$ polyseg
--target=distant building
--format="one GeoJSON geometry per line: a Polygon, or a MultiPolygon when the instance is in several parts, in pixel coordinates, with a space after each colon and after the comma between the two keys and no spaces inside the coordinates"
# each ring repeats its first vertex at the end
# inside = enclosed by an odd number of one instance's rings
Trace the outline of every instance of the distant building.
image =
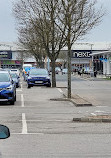
{"type": "Polygon", "coordinates": [[[34,57],[30,57],[29,59],[29,57],[25,57],[25,58],[24,60],[23,53],[26,51],[22,49],[16,44],[14,43],[0,43],[0,66],[3,68],[22,68],[22,64],[25,63],[31,63],[35,64],[36,62],[35,58],[34,57]]]}
{"type": "MultiPolygon", "coordinates": [[[[107,74],[111,74],[111,53],[110,49],[111,47],[111,43],[107,42],[90,43],[86,42],[87,43],[77,43],[72,46],[71,59],[72,69],[80,69],[84,67],[87,68],[93,68],[93,70],[97,70],[100,73],[107,74]]],[[[13,67],[17,68],[21,68],[23,63],[30,63],[34,65],[36,65],[36,61],[34,57],[32,56],[30,57],[28,56],[24,58],[22,54],[26,51],[16,44],[14,43],[0,43],[0,64],[2,68],[13,67]]],[[[57,66],[60,66],[62,69],[63,67],[63,59],[57,59],[56,62],[57,66]]],[[[64,47],[61,52],[64,53],[66,58],[65,61],[67,61],[67,47],[64,47]]],[[[46,62],[49,68],[49,64],[50,60],[46,59],[48,60],[43,61],[46,62]]],[[[51,66],[51,63],[50,64],[51,66]]]]}

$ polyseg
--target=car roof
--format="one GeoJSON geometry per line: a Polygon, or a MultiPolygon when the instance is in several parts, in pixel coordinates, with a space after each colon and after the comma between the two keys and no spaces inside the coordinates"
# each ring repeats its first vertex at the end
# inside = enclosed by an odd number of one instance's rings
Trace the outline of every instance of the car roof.
{"type": "Polygon", "coordinates": [[[9,73],[12,74],[16,74],[17,76],[17,73],[16,73],[12,71],[12,72],[9,73]]]}
{"type": "Polygon", "coordinates": [[[32,70],[46,70],[47,72],[47,69],[43,68],[35,68],[33,69],[29,69],[32,70]]]}
{"type": "Polygon", "coordinates": [[[10,69],[11,71],[15,70],[18,71],[18,69],[10,69]]]}
{"type": "Polygon", "coordinates": [[[0,68],[0,73],[8,73],[8,74],[10,73],[6,70],[1,70],[0,68]]]}

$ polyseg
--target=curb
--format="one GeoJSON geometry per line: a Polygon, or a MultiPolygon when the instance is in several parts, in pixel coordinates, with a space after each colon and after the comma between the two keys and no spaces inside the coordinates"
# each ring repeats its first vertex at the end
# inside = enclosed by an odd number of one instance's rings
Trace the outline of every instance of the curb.
{"type": "Polygon", "coordinates": [[[111,119],[105,118],[107,119],[101,118],[73,118],[73,121],[76,122],[98,122],[111,123],[111,119]]]}
{"type": "MultiPolygon", "coordinates": [[[[87,101],[86,100],[82,98],[77,95],[74,96],[72,93],[72,98],[68,100],[71,102],[77,107],[91,106],[93,105],[87,101]]],[[[64,98],[67,98],[66,94],[64,94],[62,95],[66,97],[64,98]]]]}
{"type": "Polygon", "coordinates": [[[70,99],[66,98],[52,98],[49,100],[54,101],[70,101],[70,99]]]}

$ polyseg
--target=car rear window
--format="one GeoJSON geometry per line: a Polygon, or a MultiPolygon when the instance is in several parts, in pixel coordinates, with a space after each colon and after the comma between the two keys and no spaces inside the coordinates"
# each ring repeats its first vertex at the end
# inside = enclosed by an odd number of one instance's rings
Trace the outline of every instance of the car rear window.
{"type": "Polygon", "coordinates": [[[12,79],[13,78],[17,78],[17,76],[14,72],[13,74],[11,74],[12,79]]]}
{"type": "Polygon", "coordinates": [[[9,82],[10,81],[10,77],[8,73],[0,73],[0,82],[9,82]]]}
{"type": "Polygon", "coordinates": [[[48,74],[47,70],[43,69],[31,69],[30,71],[30,75],[48,75],[48,74]]]}
{"type": "Polygon", "coordinates": [[[16,70],[10,70],[13,71],[18,71],[16,70]]]}

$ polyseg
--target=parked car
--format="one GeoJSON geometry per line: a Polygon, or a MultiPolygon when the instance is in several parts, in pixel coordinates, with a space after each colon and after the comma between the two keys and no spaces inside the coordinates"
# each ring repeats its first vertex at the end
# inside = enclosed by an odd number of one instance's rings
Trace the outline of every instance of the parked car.
{"type": "Polygon", "coordinates": [[[10,137],[10,131],[8,127],[3,125],[0,125],[0,139],[5,139],[9,137],[10,137]]]}
{"type": "Polygon", "coordinates": [[[16,85],[16,88],[20,87],[20,78],[16,73],[12,73],[12,71],[10,74],[12,78],[16,85]]]}
{"type": "Polygon", "coordinates": [[[60,71],[61,73],[61,71],[60,67],[56,67],[55,69],[55,73],[58,74],[60,71]]]}
{"type": "Polygon", "coordinates": [[[35,68],[37,69],[31,69],[28,73],[27,84],[27,88],[29,88],[35,85],[43,85],[49,87],[51,87],[51,83],[49,75],[47,70],[45,69],[38,68],[40,69],[35,68]]]}
{"type": "Polygon", "coordinates": [[[25,81],[27,81],[28,76],[28,72],[32,69],[35,69],[35,67],[25,67],[25,70],[23,74],[24,80],[25,81]]]}
{"type": "Polygon", "coordinates": [[[14,73],[15,73],[19,76],[20,76],[20,72],[19,69],[11,69],[10,72],[11,74],[11,72],[14,73]]]}
{"type": "Polygon", "coordinates": [[[62,75],[65,74],[69,73],[68,72],[68,69],[66,68],[62,70],[62,75]]]}
{"type": "Polygon", "coordinates": [[[10,72],[11,69],[9,68],[5,68],[2,70],[5,70],[9,72],[10,72]]]}
{"type": "Polygon", "coordinates": [[[0,69],[0,102],[10,102],[11,105],[14,105],[14,103],[16,100],[16,87],[15,83],[12,79],[10,73],[7,71],[3,71],[5,70],[1,71],[0,69]]]}

